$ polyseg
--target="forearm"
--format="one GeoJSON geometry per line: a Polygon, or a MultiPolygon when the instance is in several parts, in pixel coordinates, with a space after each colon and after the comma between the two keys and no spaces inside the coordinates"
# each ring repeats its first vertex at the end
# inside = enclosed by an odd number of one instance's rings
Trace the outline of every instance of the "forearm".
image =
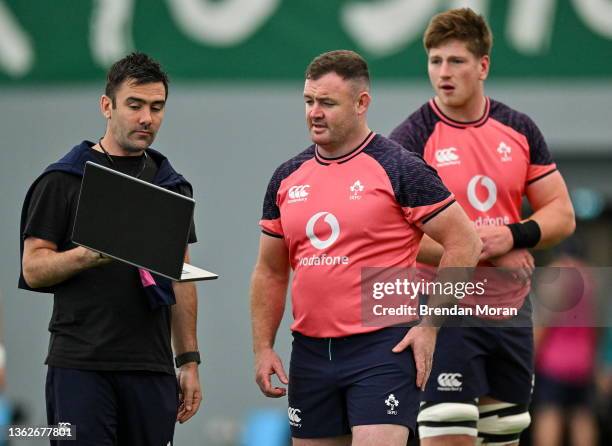
{"type": "Polygon", "coordinates": [[[93,253],[85,248],[79,247],[60,253],[50,249],[38,249],[32,255],[24,254],[23,265],[23,274],[25,279],[29,286],[33,288],[48,287],[58,284],[72,277],[80,272],[98,265],[101,259],[97,253],[93,253]]]}
{"type": "Polygon", "coordinates": [[[531,215],[528,219],[536,222],[540,228],[541,236],[540,240],[534,249],[546,249],[556,245],[573,233],[575,229],[575,218],[573,208],[561,203],[551,203],[551,204],[538,210],[531,215]]]}
{"type": "Polygon", "coordinates": [[[444,253],[444,249],[441,244],[438,243],[425,234],[424,233],[419,247],[419,251],[417,255],[417,261],[428,265],[437,266],[439,265],[441,260],[444,253]]]}
{"type": "Polygon", "coordinates": [[[253,351],[256,353],[262,350],[273,347],[277,331],[283,316],[285,305],[286,293],[288,282],[288,274],[278,275],[268,272],[260,268],[256,267],[252,277],[251,290],[251,313],[253,340],[253,351]]]}
{"type": "MultiPolygon", "coordinates": [[[[482,246],[482,244],[478,236],[473,230],[465,233],[463,237],[455,242],[450,244],[443,250],[435,280],[436,281],[444,284],[451,283],[469,282],[472,278],[473,268],[477,265],[482,246]]],[[[428,307],[448,307],[459,303],[453,295],[439,294],[433,294],[428,297],[428,307]]],[[[440,327],[444,323],[445,317],[433,316],[423,316],[421,323],[426,326],[440,327]]]]}
{"type": "Polygon", "coordinates": [[[529,202],[534,212],[528,219],[536,222],[539,227],[540,233],[539,241],[535,245],[535,249],[544,249],[553,246],[572,234],[575,229],[575,219],[573,207],[565,182],[559,172],[555,172],[533,183],[527,188],[526,193],[529,202]]]}
{"type": "Polygon", "coordinates": [[[467,237],[462,244],[457,244],[449,249],[445,249],[441,244],[431,239],[428,235],[424,234],[421,241],[417,257],[417,261],[429,265],[443,267],[471,265],[474,260],[474,255],[477,262],[482,247],[482,243],[475,232],[471,232],[465,236],[467,237]]]}
{"type": "Polygon", "coordinates": [[[187,352],[198,351],[197,334],[197,291],[194,282],[173,282],[173,288],[176,299],[176,304],[171,307],[171,315],[172,341],[174,350],[177,355],[187,352]]]}
{"type": "Polygon", "coordinates": [[[440,269],[460,267],[471,268],[477,265],[482,248],[482,242],[475,231],[469,231],[464,234],[464,237],[454,243],[450,244],[445,248],[439,245],[442,250],[442,255],[438,264],[440,269]]]}

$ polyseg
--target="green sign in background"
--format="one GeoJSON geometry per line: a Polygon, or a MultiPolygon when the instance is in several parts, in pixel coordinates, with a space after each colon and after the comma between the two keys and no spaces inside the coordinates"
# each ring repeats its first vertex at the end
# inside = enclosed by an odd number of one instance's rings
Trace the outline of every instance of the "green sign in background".
{"type": "MultiPolygon", "coordinates": [[[[430,14],[424,16],[418,32],[403,40],[398,38],[392,49],[377,49],[361,41],[347,25],[345,18],[349,9],[356,6],[370,6],[373,11],[398,7],[398,0],[367,1],[361,0],[249,0],[254,3],[275,5],[253,30],[234,42],[221,44],[194,38],[171,10],[181,4],[221,8],[233,2],[239,3],[247,0],[124,0],[123,5],[132,5],[125,24],[118,28],[107,26],[107,38],[117,37],[117,29],[123,29],[130,42],[117,56],[132,48],[149,53],[159,59],[175,80],[246,80],[269,81],[300,79],[307,63],[316,55],[327,50],[341,48],[355,49],[367,58],[375,79],[425,78],[425,60],[420,37],[430,14]]],[[[480,1],[495,35],[492,70],[492,76],[498,78],[612,78],[612,30],[604,30],[578,9],[581,0],[549,0],[550,9],[536,25],[525,23],[525,33],[532,34],[533,28],[544,29],[534,48],[525,51],[509,33],[509,18],[516,10],[518,2],[499,0],[480,1]]],[[[15,69],[7,69],[0,50],[0,83],[7,85],[54,83],[70,83],[100,79],[109,61],[101,61],[92,49],[92,31],[96,8],[110,1],[59,0],[49,1],[0,0],[0,12],[15,25],[30,51],[30,61],[15,69]]],[[[424,3],[420,0],[407,0],[401,12],[382,22],[372,14],[372,32],[400,29],[408,20],[410,9],[424,3]]],[[[612,14],[612,1],[600,0],[601,14],[612,14]]],[[[435,9],[442,10],[449,6],[450,2],[430,0],[435,9]]],[[[591,9],[591,17],[599,15],[591,9]]]]}

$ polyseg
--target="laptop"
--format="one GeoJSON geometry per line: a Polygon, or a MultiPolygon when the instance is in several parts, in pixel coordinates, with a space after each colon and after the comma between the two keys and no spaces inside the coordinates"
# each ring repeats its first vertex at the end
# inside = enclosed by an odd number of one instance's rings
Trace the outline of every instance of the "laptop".
{"type": "Polygon", "coordinates": [[[219,275],[183,262],[193,218],[195,203],[192,199],[101,165],[88,161],[85,166],[79,197],[72,237],[74,243],[115,259],[152,272],[176,281],[192,281],[217,279],[219,275]]]}

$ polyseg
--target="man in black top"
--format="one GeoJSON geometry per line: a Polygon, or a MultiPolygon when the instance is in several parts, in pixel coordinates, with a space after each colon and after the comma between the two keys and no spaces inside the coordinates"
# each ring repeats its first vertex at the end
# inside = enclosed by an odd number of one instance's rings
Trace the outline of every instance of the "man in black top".
{"type": "MultiPolygon", "coordinates": [[[[50,336],[46,392],[48,423],[54,425],[64,422],[76,425],[78,444],[166,445],[172,443],[175,421],[185,422],[195,414],[202,399],[197,367],[199,363],[196,334],[197,294],[194,284],[173,282],[121,262],[111,260],[83,247],[77,247],[70,241],[84,164],[90,160],[188,196],[192,195],[191,185],[172,168],[166,157],[149,147],[162,123],[168,91],[168,80],[158,63],[141,53],[132,53],[113,65],[108,74],[105,94],[100,98],[100,109],[107,122],[106,132],[98,143],[83,141],[57,162],[49,166],[30,188],[23,206],[21,222],[22,273],[19,284],[21,288],[54,294],[53,312],[49,326],[50,336]],[[177,383],[172,359],[171,334],[179,370],[177,383]]],[[[196,242],[193,225],[188,242],[196,242]]]]}

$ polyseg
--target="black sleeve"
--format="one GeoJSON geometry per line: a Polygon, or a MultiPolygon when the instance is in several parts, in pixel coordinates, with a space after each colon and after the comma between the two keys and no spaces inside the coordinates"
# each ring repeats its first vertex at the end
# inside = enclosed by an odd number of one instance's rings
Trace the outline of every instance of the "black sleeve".
{"type": "Polygon", "coordinates": [[[417,144],[414,137],[414,129],[410,126],[408,122],[404,122],[399,126],[390,134],[389,139],[393,140],[401,145],[405,149],[418,154],[422,156],[424,151],[424,147],[417,144]]]}
{"type": "Polygon", "coordinates": [[[419,156],[414,154],[403,152],[399,161],[401,168],[396,197],[406,214],[407,220],[412,224],[419,223],[425,223],[454,202],[454,197],[442,182],[435,169],[430,166],[419,156]]]}
{"type": "Polygon", "coordinates": [[[70,236],[71,203],[70,203],[72,188],[70,182],[79,180],[65,173],[59,172],[52,172],[41,178],[36,185],[31,197],[28,209],[27,219],[22,237],[32,236],[53,242],[60,247],[70,236]]]}
{"type": "Polygon", "coordinates": [[[526,135],[528,140],[530,155],[530,164],[535,165],[549,165],[553,164],[553,159],[543,135],[535,123],[528,117],[524,115],[527,130],[526,135]]]}
{"type": "MultiPolygon", "coordinates": [[[[193,199],[193,194],[191,188],[184,184],[180,184],[177,188],[176,192],[180,194],[188,197],[193,199]]],[[[194,219],[192,219],[190,231],[188,239],[188,244],[197,243],[197,238],[194,219]]]]}
{"type": "Polygon", "coordinates": [[[426,103],[407,118],[392,131],[388,138],[398,143],[407,150],[423,156],[425,147],[435,128],[438,119],[427,103],[426,103]]]}
{"type": "Polygon", "coordinates": [[[274,220],[280,218],[280,210],[277,204],[277,194],[279,190],[281,182],[284,177],[281,167],[276,169],[268,184],[264,198],[262,209],[262,220],[274,220]]]}

